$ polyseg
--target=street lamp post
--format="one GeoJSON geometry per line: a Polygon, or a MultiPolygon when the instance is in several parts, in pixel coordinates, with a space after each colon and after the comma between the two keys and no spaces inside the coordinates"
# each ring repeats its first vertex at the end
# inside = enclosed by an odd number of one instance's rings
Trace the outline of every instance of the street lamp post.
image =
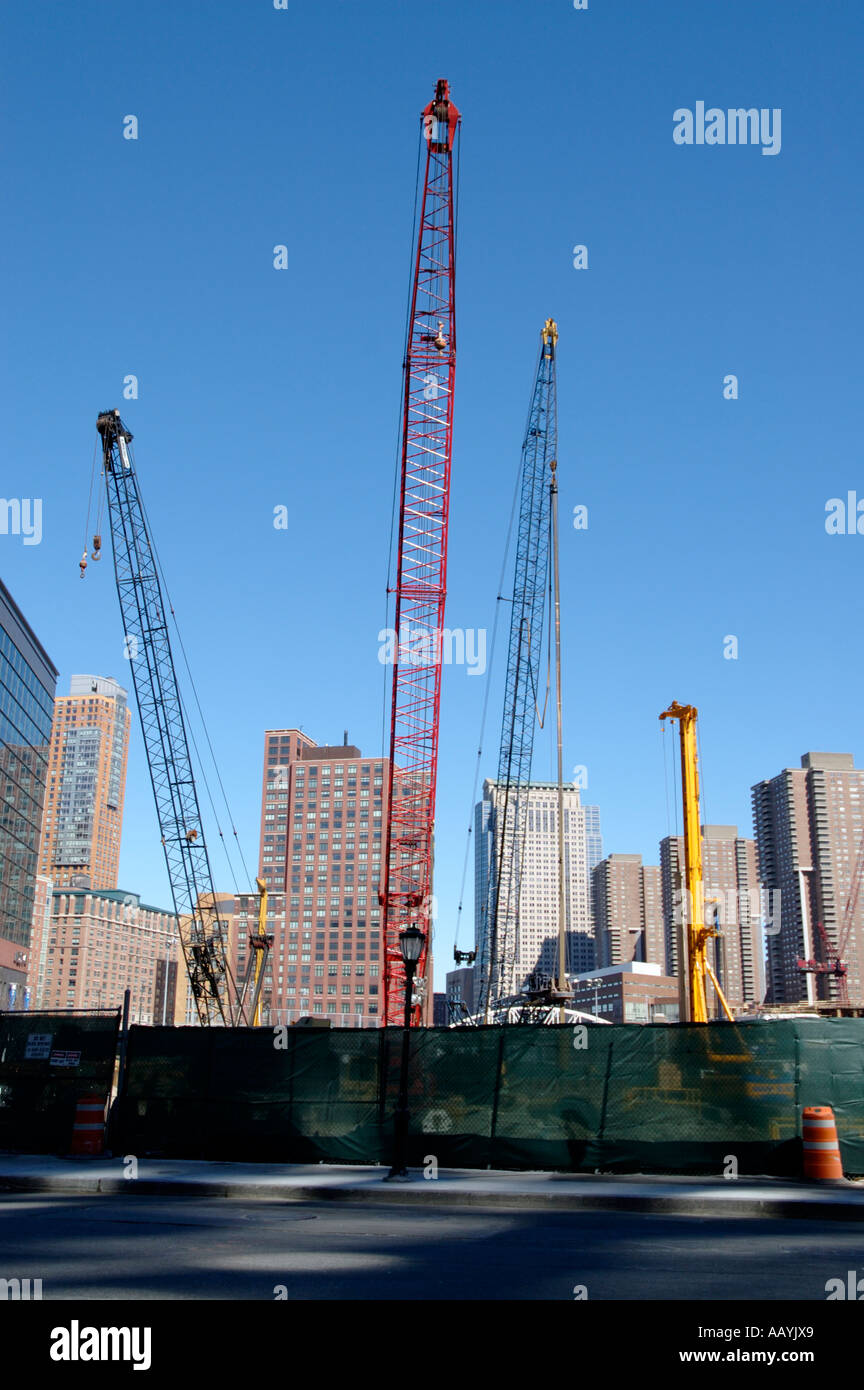
{"type": "Polygon", "coordinates": [[[409,1176],[406,1165],[406,1159],[409,1113],[408,1108],[408,1072],[410,1041],[410,1026],[412,1005],[413,979],[425,939],[424,933],[415,927],[407,927],[399,936],[400,951],[405,969],[405,997],[399,1094],[395,1115],[393,1163],[386,1180],[405,1180],[409,1176]]]}

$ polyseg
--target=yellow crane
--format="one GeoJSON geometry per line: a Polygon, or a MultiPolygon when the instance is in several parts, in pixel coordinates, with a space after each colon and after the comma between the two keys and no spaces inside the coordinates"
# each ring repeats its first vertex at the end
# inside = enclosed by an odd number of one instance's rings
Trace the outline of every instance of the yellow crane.
{"type": "Polygon", "coordinates": [[[714,928],[706,925],[704,919],[705,902],[702,859],[702,844],[696,727],[698,711],[695,707],[674,702],[659,717],[661,721],[667,719],[678,721],[680,736],[684,831],[685,892],[682,896],[682,919],[685,929],[679,938],[685,959],[679,960],[679,979],[687,981],[684,1013],[688,1022],[708,1022],[706,986],[706,976],[711,980],[724,1013],[730,1022],[734,1019],[719,983],[707,957],[707,940],[720,934],[714,928]]]}
{"type": "Polygon", "coordinates": [[[248,933],[249,959],[246,973],[240,992],[241,1010],[245,1008],[245,1012],[251,1026],[257,1027],[261,1025],[262,1017],[261,996],[267,959],[272,949],[274,937],[267,930],[267,918],[268,896],[266,885],[262,879],[256,877],[256,883],[259,895],[257,931],[248,933]],[[251,986],[252,995],[251,1005],[246,1005],[246,995],[251,986]]]}

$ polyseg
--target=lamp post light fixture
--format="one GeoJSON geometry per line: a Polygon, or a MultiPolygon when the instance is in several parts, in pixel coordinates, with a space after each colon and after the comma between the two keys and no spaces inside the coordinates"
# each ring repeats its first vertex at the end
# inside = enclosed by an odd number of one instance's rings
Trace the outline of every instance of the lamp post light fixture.
{"type": "Polygon", "coordinates": [[[406,1164],[406,1159],[409,1113],[408,1108],[408,1072],[410,1041],[410,1029],[414,975],[417,967],[425,940],[425,934],[416,927],[409,927],[400,933],[399,940],[400,950],[405,970],[405,997],[399,1094],[395,1115],[394,1130],[394,1149],[392,1166],[385,1180],[406,1180],[409,1176],[406,1164]]]}

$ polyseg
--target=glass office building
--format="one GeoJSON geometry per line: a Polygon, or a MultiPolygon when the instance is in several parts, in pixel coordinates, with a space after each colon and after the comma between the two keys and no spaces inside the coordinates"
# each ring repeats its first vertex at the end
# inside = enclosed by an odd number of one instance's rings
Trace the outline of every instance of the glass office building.
{"type": "Polygon", "coordinates": [[[34,903],[34,896],[57,672],[8,590],[0,580],[0,1010],[23,1008],[34,903]]]}

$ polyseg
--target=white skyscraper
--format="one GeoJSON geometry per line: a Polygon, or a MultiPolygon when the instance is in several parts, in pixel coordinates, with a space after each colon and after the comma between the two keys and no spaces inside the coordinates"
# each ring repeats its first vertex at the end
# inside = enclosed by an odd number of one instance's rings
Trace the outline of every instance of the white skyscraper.
{"type": "MultiPolygon", "coordinates": [[[[534,782],[519,791],[520,826],[512,840],[521,865],[519,900],[507,913],[502,897],[498,917],[498,949],[493,970],[492,994],[497,998],[516,993],[531,975],[550,977],[557,973],[558,911],[558,788],[553,782],[534,782]]],[[[564,787],[564,841],[566,922],[568,946],[567,971],[573,973],[592,969],[595,963],[585,811],[577,785],[564,787]]],[[[485,780],[483,798],[475,810],[475,939],[478,979],[483,980],[489,968],[485,921],[491,886],[499,869],[502,794],[493,780],[485,780]]],[[[502,883],[507,879],[507,864],[501,866],[502,883]]]]}

